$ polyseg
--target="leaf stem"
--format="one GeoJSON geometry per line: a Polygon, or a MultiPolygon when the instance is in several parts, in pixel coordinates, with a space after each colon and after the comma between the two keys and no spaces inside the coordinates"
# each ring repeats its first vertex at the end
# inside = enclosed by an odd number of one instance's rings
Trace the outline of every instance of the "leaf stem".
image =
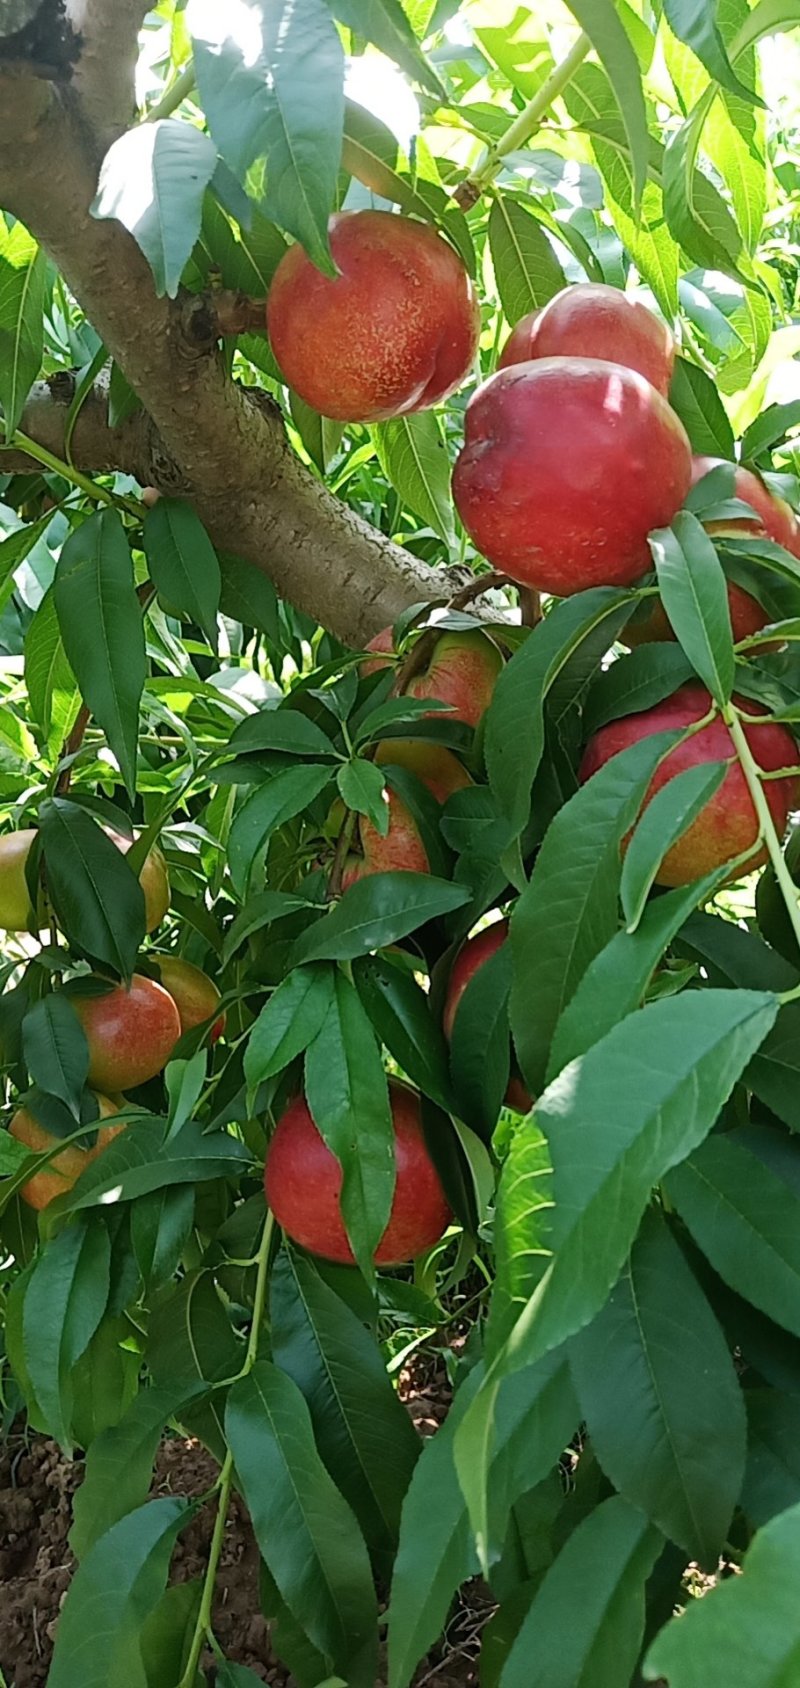
{"type": "MultiPolygon", "coordinates": [[[[186,1667],[177,1688],[194,1688],[203,1647],[211,1636],[214,1589],[221,1555],[233,1481],[234,1464],[232,1454],[228,1449],[216,1486],[218,1496],[217,1511],[196,1625],[186,1667]]],[[[274,1215],[268,1211],[265,1222],[258,1255],[258,1267],[251,1325],[246,1354],[241,1376],[247,1375],[256,1362],[265,1303],[270,1251],[274,1229],[274,1215]]]]}
{"type": "Polygon", "coordinates": [[[485,151],[476,168],[457,188],[453,197],[462,210],[467,210],[477,202],[485,188],[490,185],[508,154],[525,145],[540,126],[544,115],[566,86],[591,49],[590,39],[583,31],[561,64],[558,64],[499,141],[485,151]]]}
{"type": "Polygon", "coordinates": [[[115,493],[98,485],[89,477],[39,444],[18,429],[6,442],[9,448],[19,449],[53,473],[61,476],[92,499],[124,510],[141,521],[142,509],[138,501],[115,493]]]}
{"type": "Polygon", "coordinates": [[[146,115],[144,121],[150,123],[169,117],[178,109],[181,104],[194,90],[196,81],[196,73],[193,59],[191,57],[170,87],[166,89],[162,96],[146,115]]]}
{"type": "Polygon", "coordinates": [[[763,786],[761,772],[750,748],[738,711],[732,702],[724,706],[722,713],[729,730],[757,815],[761,832],[775,876],[783,897],[796,940],[800,947],[800,907],[797,888],[788,869],[763,786]]]}

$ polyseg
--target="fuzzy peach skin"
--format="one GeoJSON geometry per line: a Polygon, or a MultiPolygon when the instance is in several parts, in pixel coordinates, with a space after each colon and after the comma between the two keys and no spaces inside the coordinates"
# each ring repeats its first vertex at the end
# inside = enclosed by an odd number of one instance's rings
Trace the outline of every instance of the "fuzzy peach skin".
{"type": "MultiPolygon", "coordinates": [[[[346,864],[342,882],[346,890],[356,879],[373,873],[393,871],[431,872],[428,856],[416,823],[409,809],[396,792],[388,790],[389,820],[388,833],[383,837],[366,815],[359,818],[359,836],[363,856],[351,855],[346,864]]],[[[473,783],[460,761],[444,747],[423,741],[391,739],[379,742],[375,758],[377,765],[393,764],[406,768],[420,779],[439,803],[443,803],[451,793],[473,783]]]]}
{"type": "Polygon", "coordinates": [[[565,288],[537,310],[518,321],[504,347],[498,367],[505,368],[516,363],[544,357],[587,357],[620,363],[644,376],[666,398],[674,368],[675,347],[671,329],[644,305],[631,299],[619,289],[600,283],[582,283],[565,288]]]}
{"type": "MultiPolygon", "coordinates": [[[[279,1224],[294,1242],[323,1258],[346,1264],[355,1263],[340,1211],[341,1166],[323,1140],[303,1097],[295,1098],[281,1118],[268,1147],[264,1176],[266,1199],[279,1224]]],[[[418,1093],[405,1084],[391,1082],[389,1088],[395,1144],[396,1182],[390,1217],[374,1256],[377,1265],[398,1265],[412,1260],[440,1239],[452,1218],[436,1169],[429,1156],[422,1131],[418,1093]]]]}
{"type": "MultiPolygon", "coordinates": [[[[19,1194],[29,1206],[39,1211],[72,1187],[86,1166],[97,1157],[114,1137],[125,1128],[124,1121],[114,1126],[99,1126],[95,1145],[88,1150],[78,1142],[69,1144],[44,1167],[33,1175],[20,1189],[19,1194]]],[[[38,1153],[52,1148],[58,1139],[44,1128],[29,1110],[19,1109],[14,1115],[9,1125],[9,1133],[32,1151],[38,1153]]],[[[117,1114],[124,1102],[97,1095],[100,1120],[117,1114]]]]}
{"type": "MultiPolygon", "coordinates": [[[[477,630],[445,631],[437,641],[427,668],[415,676],[404,690],[407,696],[417,699],[432,699],[449,706],[449,717],[475,729],[489,705],[496,681],[503,666],[503,659],[498,648],[487,635],[477,630]]],[[[392,629],[388,627],[374,637],[367,648],[377,654],[361,663],[361,674],[366,676],[386,667],[388,658],[393,651],[392,629]]],[[[435,716],[441,712],[431,709],[426,715],[435,716]]]]}
{"type": "MultiPolygon", "coordinates": [[[[766,848],[756,848],[759,828],[756,813],[727,727],[719,716],[671,750],[658,767],[649,786],[645,804],[676,774],[702,763],[725,761],[732,763],[720,787],[678,841],[665,853],[655,883],[671,887],[684,885],[712,871],[753,847],[752,859],[734,871],[737,878],[766,861],[766,848]]],[[[601,728],[588,743],[580,768],[580,780],[585,782],[614,755],[634,743],[665,731],[684,728],[704,717],[711,707],[710,694],[698,683],[688,683],[655,707],[614,721],[601,728]]],[[[745,735],[756,762],[766,772],[798,764],[798,748],[790,731],[780,724],[746,725],[745,735]]],[[[795,775],[766,781],[763,787],[776,829],[782,836],[790,812],[800,800],[800,782],[795,775]]],[[[749,714],[762,713],[758,705],[750,700],[734,699],[749,714]]]]}
{"type": "Polygon", "coordinates": [[[452,247],[428,224],[390,213],[368,210],[334,215],[329,223],[331,249],[339,274],[332,279],[318,270],[297,243],[280,259],[267,300],[267,326],[272,349],[286,382],[311,406],[325,416],[345,422],[385,420],[438,404],[465,379],[477,351],[480,320],[478,298],[464,265],[452,247]]]}
{"type": "Polygon", "coordinates": [[[477,548],[498,568],[520,583],[564,598],[595,585],[630,585],[652,566],[647,534],[671,522],[690,488],[691,448],[684,427],[663,397],[640,375],[618,364],[593,359],[548,358],[501,369],[477,390],[466,409],[465,444],[453,473],[453,494],[459,515],[477,548]]]}
{"type": "Polygon", "coordinates": [[[119,985],[101,995],[71,996],[71,1002],[83,1026],[89,1046],[90,1063],[87,1083],[104,1091],[118,1092],[141,1085],[160,1072],[169,1059],[181,1033],[181,1023],[177,1006],[168,991],[154,981],[142,975],[134,975],[130,987],[119,985]]]}

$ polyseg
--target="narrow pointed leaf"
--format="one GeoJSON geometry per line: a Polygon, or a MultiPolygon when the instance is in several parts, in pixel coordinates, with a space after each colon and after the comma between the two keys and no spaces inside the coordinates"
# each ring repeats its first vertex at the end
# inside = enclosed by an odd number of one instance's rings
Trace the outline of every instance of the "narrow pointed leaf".
{"type": "Polygon", "coordinates": [[[645,1585],[662,1546],[662,1539],[644,1515],[618,1495],[602,1502],[572,1533],[535,1593],[529,1612],[511,1649],[500,1679],[502,1688],[618,1688],[631,1677],[641,1645],[645,1621],[645,1585]],[[580,1602],[575,1602],[575,1590],[581,1589],[580,1602]]]}
{"type": "Polygon", "coordinates": [[[145,645],[141,611],[135,591],[132,560],[122,523],[116,510],[105,509],[93,515],[74,530],[62,548],[54,583],[54,599],[66,655],[88,709],[104,730],[131,797],[135,791],[139,707],[146,674],[145,645]]]}
{"type": "Polygon", "coordinates": [[[274,1365],[262,1360],[230,1390],[226,1411],[226,1430],[259,1548],[291,1614],[326,1660],[330,1673],[343,1673],[351,1688],[374,1688],[376,1662],[377,1608],[366,1548],[352,1513],[330,1478],[316,1450],[308,1408],[298,1386],[274,1365]]]}
{"type": "Polygon", "coordinates": [[[641,920],[648,897],[666,853],[685,832],[720,787],[728,772],[728,763],[700,763],[679,773],[655,795],[641,816],[627,846],[621,875],[620,895],[629,931],[633,931],[641,920]]]}
{"type": "Polygon", "coordinates": [[[179,499],[162,497],[145,515],[143,539],[151,577],[160,595],[171,608],[178,610],[197,623],[206,634],[213,649],[217,649],[217,623],[221,586],[220,567],[216,552],[201,521],[189,504],[179,499]]]}
{"type": "Polygon", "coordinates": [[[10,439],[20,422],[29,391],[40,370],[43,350],[43,323],[47,261],[44,253],[20,221],[8,228],[0,216],[0,399],[6,436],[10,439]]]}
{"type": "Polygon", "coordinates": [[[429,920],[454,910],[469,901],[469,889],[429,875],[398,871],[369,875],[353,884],[324,918],[308,928],[295,942],[291,954],[293,964],[314,960],[352,960],[373,950],[394,944],[429,920]]]}
{"type": "Polygon", "coordinates": [[[646,1217],[622,1275],[601,1312],[575,1340],[570,1351],[573,1377],[598,1459],[617,1490],[695,1559],[714,1569],[731,1523],[743,1478],[746,1447],[746,1411],[727,1342],[682,1253],[654,1209],[646,1217]]]}
{"type": "Polygon", "coordinates": [[[86,811],[64,798],[53,798],[41,805],[39,817],[48,890],[61,927],[76,950],[127,978],[132,974],[145,926],[145,902],[141,886],[125,856],[86,811]]]}
{"type": "Polygon", "coordinates": [[[651,545],[663,604],[674,633],[696,672],[719,705],[729,702],[734,682],[734,658],[727,584],[714,546],[700,523],[688,510],[676,515],[672,528],[659,530],[651,536],[651,545]]]}
{"type": "Polygon", "coordinates": [[[244,1069],[248,1087],[252,1091],[265,1079],[279,1072],[312,1043],[320,1030],[333,1001],[335,984],[333,968],[311,965],[294,969],[281,983],[261,1011],[250,1032],[244,1059],[244,1069]]]}
{"type": "Polygon", "coordinates": [[[170,118],[135,125],[114,142],[104,157],[92,214],[97,219],[116,219],[133,236],[151,267],[157,294],[175,298],[182,275],[200,233],[203,197],[218,159],[213,140],[193,124],[170,118]]]}

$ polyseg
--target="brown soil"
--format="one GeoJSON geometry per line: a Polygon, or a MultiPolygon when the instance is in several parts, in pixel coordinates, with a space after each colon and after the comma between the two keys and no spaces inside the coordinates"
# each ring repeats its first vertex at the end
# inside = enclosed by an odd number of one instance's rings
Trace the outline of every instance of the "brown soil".
{"type": "MultiPolygon", "coordinates": [[[[66,1541],[71,1522],[71,1498],[81,1479],[82,1463],[65,1461],[55,1442],[21,1435],[10,1439],[0,1457],[0,1665],[8,1688],[45,1688],[58,1616],[75,1565],[66,1541]]],[[[236,1496],[231,1506],[218,1579],[214,1629],[225,1656],[248,1667],[265,1683],[291,1688],[295,1683],[271,1652],[268,1626],[259,1613],[258,1555],[244,1506],[236,1496]]],[[[464,1590],[451,1616],[446,1635],[420,1668],[415,1688],[472,1688],[476,1684],[480,1631],[493,1610],[487,1591],[476,1585],[464,1590]]],[[[153,1492],[193,1496],[207,1491],[217,1475],[215,1462],[197,1441],[177,1438],[163,1442],[156,1463],[153,1492]]],[[[432,1434],[446,1415],[450,1392],[441,1361],[418,1357],[403,1376],[401,1393],[422,1436],[432,1434]]],[[[183,1532],[174,1553],[171,1580],[179,1582],[203,1576],[214,1522],[213,1505],[204,1506],[183,1532]]]]}

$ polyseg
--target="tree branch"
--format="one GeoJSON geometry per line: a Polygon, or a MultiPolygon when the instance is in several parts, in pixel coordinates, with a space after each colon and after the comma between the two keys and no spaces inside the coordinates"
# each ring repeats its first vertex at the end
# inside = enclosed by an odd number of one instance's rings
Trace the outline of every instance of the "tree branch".
{"type": "Polygon", "coordinates": [[[67,0],[67,13],[80,40],[80,49],[72,80],[72,84],[86,122],[95,137],[99,158],[132,121],[135,113],[135,74],[138,55],[138,33],[149,8],[146,0],[67,0]]]}
{"type": "MultiPolygon", "coordinates": [[[[185,491],[219,547],[235,551],[271,577],[279,592],[347,643],[360,647],[411,603],[449,595],[445,577],[391,542],[333,497],[290,449],[277,408],[265,394],[240,388],[226,376],[215,342],[201,344],[185,330],[185,302],[156,298],[149,266],[133,240],[118,223],[89,216],[97,177],[96,151],[74,100],[45,83],[0,74],[0,204],[26,224],[55,262],[77,300],[141,400],[145,412],[109,435],[102,427],[102,399],[95,394],[78,420],[71,447],[84,467],[124,467],[164,492],[185,491]]],[[[27,414],[23,429],[39,442],[38,426],[56,426],[40,385],[33,399],[36,428],[27,414]]]]}

